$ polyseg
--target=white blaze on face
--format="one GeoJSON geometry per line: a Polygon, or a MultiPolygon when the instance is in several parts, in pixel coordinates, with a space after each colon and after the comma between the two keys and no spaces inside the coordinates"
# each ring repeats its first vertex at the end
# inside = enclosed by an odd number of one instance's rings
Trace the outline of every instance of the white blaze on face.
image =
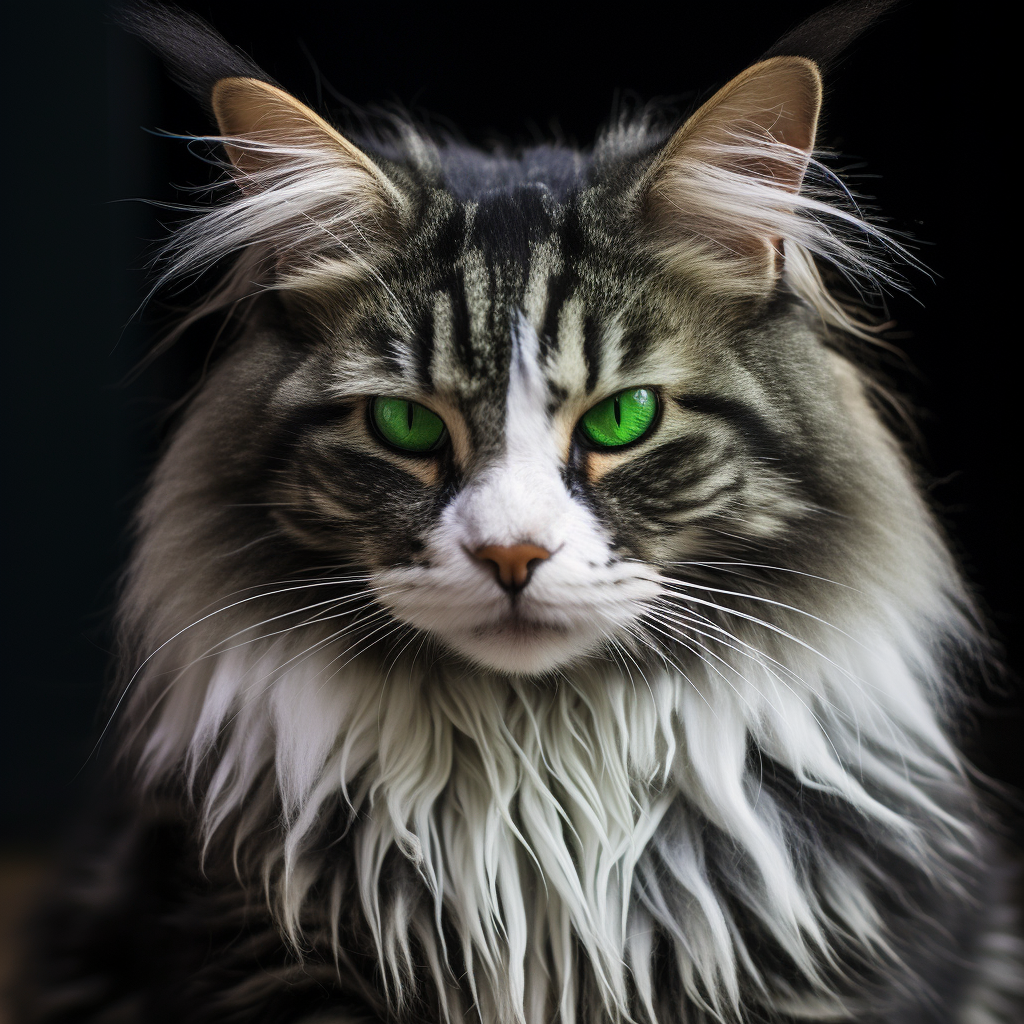
{"type": "Polygon", "coordinates": [[[488,544],[510,545],[529,542],[554,553],[564,545],[566,534],[578,508],[563,483],[560,446],[552,428],[547,409],[549,398],[546,380],[540,366],[538,338],[532,326],[520,314],[513,326],[513,348],[506,405],[505,448],[502,458],[491,466],[463,492],[448,512],[455,514],[466,533],[469,550],[488,544]]]}
{"type": "Polygon", "coordinates": [[[460,654],[483,666],[520,675],[546,672],[596,650],[607,639],[621,636],[642,610],[642,601],[657,593],[652,572],[635,563],[619,561],[611,552],[605,532],[589,509],[569,493],[563,478],[563,443],[550,421],[548,388],[540,363],[538,338],[534,329],[521,314],[513,325],[513,353],[507,397],[504,446],[501,456],[478,474],[449,505],[428,542],[427,565],[382,573],[383,600],[401,620],[437,635],[460,654]],[[487,545],[537,544],[551,555],[535,565],[528,585],[513,597],[499,585],[492,563],[474,558],[473,552],[487,545]]]}

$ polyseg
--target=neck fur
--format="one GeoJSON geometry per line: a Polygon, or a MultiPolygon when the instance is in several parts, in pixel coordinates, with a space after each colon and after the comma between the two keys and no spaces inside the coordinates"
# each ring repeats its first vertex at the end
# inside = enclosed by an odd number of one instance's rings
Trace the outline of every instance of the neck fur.
{"type": "Polygon", "coordinates": [[[667,661],[655,669],[606,662],[543,684],[477,672],[395,665],[389,673],[355,660],[340,670],[327,654],[299,657],[285,645],[246,646],[200,663],[163,704],[143,757],[154,779],[183,764],[204,783],[203,824],[208,841],[233,828],[235,848],[255,848],[281,927],[299,947],[314,885],[329,889],[336,948],[357,903],[383,968],[384,999],[397,1011],[417,997],[424,962],[446,1019],[461,1020],[472,1002],[485,1020],[542,1024],[557,1009],[565,1021],[659,1019],[654,963],[667,950],[684,997],[707,1012],[728,1019],[753,992],[775,1010],[847,1016],[830,979],[838,945],[868,961],[892,955],[872,900],[865,859],[812,830],[765,781],[766,764],[783,770],[797,789],[852,824],[854,830],[908,862],[927,865],[940,846],[969,857],[969,829],[938,803],[959,785],[958,759],[940,731],[924,691],[940,677],[910,625],[894,613],[882,627],[830,632],[823,638],[745,648],[742,634],[685,672],[667,661]],[[766,974],[746,942],[750,921],[795,967],[800,991],[766,974]],[[348,822],[341,846],[322,826],[341,812],[348,822]]]}

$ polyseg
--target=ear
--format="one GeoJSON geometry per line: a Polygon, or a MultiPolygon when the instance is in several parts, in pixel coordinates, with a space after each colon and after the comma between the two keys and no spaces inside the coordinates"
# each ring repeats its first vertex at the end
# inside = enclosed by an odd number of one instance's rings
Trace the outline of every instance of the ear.
{"type": "Polygon", "coordinates": [[[214,83],[209,97],[237,183],[244,193],[244,218],[255,243],[264,245],[276,266],[279,281],[298,288],[300,281],[342,279],[379,260],[397,239],[408,199],[370,158],[313,111],[275,85],[251,77],[228,77],[214,83]]]}
{"type": "Polygon", "coordinates": [[[370,159],[312,110],[276,86],[253,78],[232,77],[219,80],[212,88],[211,103],[221,134],[233,141],[224,144],[229,157],[239,173],[241,186],[246,188],[246,179],[258,179],[262,172],[271,171],[294,151],[309,150],[333,154],[338,162],[365,176],[364,186],[380,190],[383,195],[398,200],[398,192],[370,159]]]}
{"type": "Polygon", "coordinates": [[[774,283],[781,269],[782,242],[798,224],[797,197],[811,156],[821,102],[821,79],[815,63],[800,57],[775,57],[752,66],[725,86],[695,112],[670,139],[646,175],[642,186],[645,220],[666,260],[686,263],[693,272],[702,257],[718,265],[713,273],[721,273],[725,261],[739,285],[762,292],[774,283]]]}

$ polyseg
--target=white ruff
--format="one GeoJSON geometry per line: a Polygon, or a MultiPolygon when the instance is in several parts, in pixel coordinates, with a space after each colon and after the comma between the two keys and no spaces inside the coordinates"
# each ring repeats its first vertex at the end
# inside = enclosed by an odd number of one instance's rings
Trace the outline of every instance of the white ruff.
{"type": "Polygon", "coordinates": [[[298,650],[248,646],[192,665],[158,715],[144,758],[157,776],[186,761],[211,771],[202,815],[210,838],[230,821],[238,845],[256,844],[272,904],[297,946],[314,881],[333,889],[332,916],[344,923],[360,912],[342,897],[356,890],[375,943],[392,1009],[416,995],[412,962],[427,960],[448,1020],[547,1023],[557,1007],[562,1021],[661,1018],[651,967],[655,940],[668,941],[689,1000],[728,1019],[739,1011],[740,987],[767,981],[762,1003],[822,1018],[847,1016],[819,972],[841,932],[847,948],[884,960],[887,942],[860,875],[818,848],[797,863],[787,821],[750,766],[749,743],[793,773],[804,787],[831,794],[882,843],[925,866],[929,847],[909,818],[930,818],[961,849],[970,844],[963,829],[930,797],[957,776],[956,757],[942,735],[917,680],[934,669],[899,615],[878,616],[886,625],[860,626],[859,642],[824,628],[805,643],[759,641],[759,655],[742,654],[683,676],[669,665],[642,675],[605,662],[547,685],[475,672],[392,670],[309,657],[289,662],[298,650]],[[807,985],[798,997],[761,977],[724,896],[740,900],[797,964],[807,985]],[[320,822],[340,805],[354,811],[344,848],[331,847],[320,822]],[[444,914],[461,944],[463,989],[456,986],[439,926],[444,914]],[[731,867],[705,857],[711,831],[735,853],[731,867]]]}

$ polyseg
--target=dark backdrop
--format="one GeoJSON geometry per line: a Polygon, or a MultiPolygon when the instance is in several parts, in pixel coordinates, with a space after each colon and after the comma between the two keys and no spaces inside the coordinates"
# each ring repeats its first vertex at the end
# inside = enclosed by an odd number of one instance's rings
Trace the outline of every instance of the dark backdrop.
{"type": "MultiPolygon", "coordinates": [[[[170,85],[153,57],[111,25],[106,4],[83,0],[18,5],[7,21],[6,149],[9,292],[4,308],[8,378],[8,634],[0,743],[3,841],[40,846],[50,841],[90,775],[89,754],[104,719],[97,710],[109,663],[111,611],[129,518],[166,427],[169,408],[198,372],[206,341],[201,332],[138,374],[131,374],[157,334],[162,309],[132,319],[146,292],[145,261],[175,215],[136,200],[190,201],[179,187],[207,183],[210,171],[181,142],[153,132],[200,133],[209,129],[198,106],[170,85]]],[[[874,196],[894,228],[912,235],[933,275],[911,274],[915,298],[890,298],[910,362],[889,367],[894,379],[922,411],[923,461],[934,484],[931,492],[1012,666],[1021,664],[1017,490],[1019,430],[1013,318],[1019,270],[1004,254],[1014,188],[1000,140],[1012,131],[1011,104],[997,87],[1002,29],[965,8],[955,19],[937,16],[935,4],[906,2],[860,40],[832,73],[821,141],[839,150],[860,191],[874,196]]],[[[721,85],[819,4],[805,2],[618,5],[610,15],[554,3],[458,6],[291,2],[225,2],[190,4],[296,94],[316,104],[325,82],[357,104],[393,100],[451,121],[473,141],[537,139],[553,132],[586,144],[619,96],[693,98],[687,91],[721,85]]],[[[992,695],[973,754],[992,775],[1021,784],[1024,738],[1017,697],[992,695]]]]}

